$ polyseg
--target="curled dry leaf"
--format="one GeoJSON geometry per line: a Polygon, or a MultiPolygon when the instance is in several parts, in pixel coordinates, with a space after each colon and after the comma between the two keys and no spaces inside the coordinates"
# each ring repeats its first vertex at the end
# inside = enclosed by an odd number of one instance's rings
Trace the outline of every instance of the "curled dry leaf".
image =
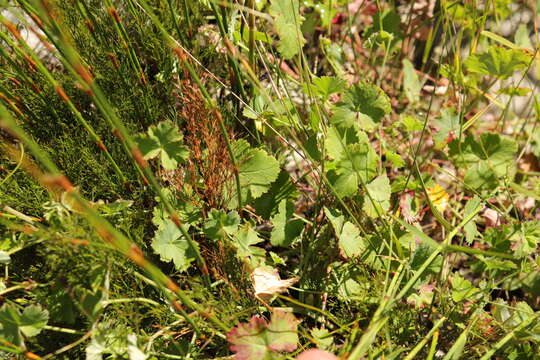
{"type": "Polygon", "coordinates": [[[436,95],[444,95],[448,89],[448,87],[446,86],[438,86],[436,87],[432,85],[424,85],[423,90],[428,93],[433,93],[436,95]]]}
{"type": "Polygon", "coordinates": [[[255,292],[255,296],[265,301],[269,300],[276,294],[285,292],[287,288],[291,286],[299,280],[298,276],[290,279],[281,280],[277,269],[269,267],[261,266],[256,268],[251,275],[252,280],[255,292]]]}
{"type": "Polygon", "coordinates": [[[488,208],[484,211],[483,215],[483,219],[484,217],[486,227],[497,227],[501,225],[502,223],[502,218],[498,212],[490,208],[488,208]]]}
{"type": "Polygon", "coordinates": [[[528,213],[529,211],[535,207],[535,199],[531,197],[526,197],[516,201],[516,206],[520,212],[524,213],[528,213]]]}
{"type": "Polygon", "coordinates": [[[326,351],[325,351],[318,349],[310,349],[301,353],[297,358],[297,360],[338,360],[338,358],[334,355],[326,351]]]}
{"type": "Polygon", "coordinates": [[[538,159],[534,154],[530,153],[525,153],[521,158],[518,164],[518,168],[522,171],[527,172],[536,172],[540,171],[540,163],[538,159]]]}

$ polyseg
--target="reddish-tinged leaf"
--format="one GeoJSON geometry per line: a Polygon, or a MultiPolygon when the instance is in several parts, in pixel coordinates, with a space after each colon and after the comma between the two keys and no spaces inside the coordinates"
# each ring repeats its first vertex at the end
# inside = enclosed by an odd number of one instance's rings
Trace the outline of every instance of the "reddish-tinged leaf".
{"type": "Polygon", "coordinates": [[[236,353],[235,358],[236,360],[262,359],[266,359],[267,348],[264,340],[264,334],[266,326],[266,321],[259,317],[255,316],[247,323],[241,323],[227,334],[227,339],[231,345],[230,346],[230,350],[236,353]]]}
{"type": "Polygon", "coordinates": [[[297,360],[338,360],[338,358],[334,355],[326,351],[325,351],[318,349],[310,349],[301,353],[297,358],[297,360]]]}
{"type": "Polygon", "coordinates": [[[293,314],[286,312],[277,310],[272,314],[271,321],[268,323],[262,318],[255,316],[247,323],[241,323],[227,334],[227,339],[230,344],[230,350],[235,352],[235,360],[270,360],[273,358],[272,353],[277,351],[290,352],[296,349],[298,340],[297,329],[298,321],[293,314]]]}
{"type": "Polygon", "coordinates": [[[290,352],[296,349],[298,340],[297,331],[297,326],[299,322],[292,313],[281,311],[274,311],[274,312],[268,325],[268,330],[269,348],[274,351],[279,351],[290,352]]]}

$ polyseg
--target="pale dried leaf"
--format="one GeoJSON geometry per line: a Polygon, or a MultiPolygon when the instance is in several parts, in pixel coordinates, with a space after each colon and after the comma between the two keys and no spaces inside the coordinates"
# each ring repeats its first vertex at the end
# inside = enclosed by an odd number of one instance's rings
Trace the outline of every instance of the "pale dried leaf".
{"type": "Polygon", "coordinates": [[[483,219],[484,217],[486,227],[497,227],[501,225],[502,223],[502,218],[498,212],[490,208],[487,208],[483,213],[483,219]]]}
{"type": "Polygon", "coordinates": [[[277,294],[285,292],[287,288],[291,286],[299,280],[298,276],[290,279],[281,280],[277,269],[262,266],[256,268],[251,275],[252,280],[255,292],[255,296],[265,301],[267,301],[277,294]]]}
{"type": "Polygon", "coordinates": [[[531,197],[525,197],[525,198],[517,200],[516,203],[516,207],[523,213],[527,213],[527,212],[535,207],[535,199],[531,197]]]}

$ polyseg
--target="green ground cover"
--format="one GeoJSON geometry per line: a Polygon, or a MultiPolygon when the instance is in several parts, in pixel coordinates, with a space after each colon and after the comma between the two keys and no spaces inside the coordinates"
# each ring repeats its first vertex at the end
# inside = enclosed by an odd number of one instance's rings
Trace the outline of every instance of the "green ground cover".
{"type": "Polygon", "coordinates": [[[459,1],[305,0],[0,0],[0,265],[0,359],[313,359],[539,359],[540,347],[540,177],[540,99],[537,88],[540,71],[536,31],[540,10],[535,1],[484,0],[459,1]]]}

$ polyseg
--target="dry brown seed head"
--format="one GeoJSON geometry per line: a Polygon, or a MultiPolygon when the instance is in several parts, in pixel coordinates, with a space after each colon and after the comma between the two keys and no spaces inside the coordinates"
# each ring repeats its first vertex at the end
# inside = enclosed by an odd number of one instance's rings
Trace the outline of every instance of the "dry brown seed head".
{"type": "Polygon", "coordinates": [[[131,260],[141,267],[145,267],[147,263],[141,250],[137,245],[133,244],[132,244],[129,249],[128,256],[131,260]]]}
{"type": "Polygon", "coordinates": [[[70,100],[68,96],[65,92],[63,88],[61,86],[57,86],[55,89],[57,94],[58,94],[63,101],[67,103],[71,101],[70,100]]]}
{"type": "Polygon", "coordinates": [[[138,147],[134,147],[131,151],[132,151],[132,155],[134,159],[140,167],[144,169],[145,168],[148,166],[147,162],[144,158],[139,148],[138,147]]]}
{"type": "Polygon", "coordinates": [[[109,15],[114,19],[115,22],[119,23],[121,22],[120,18],[116,9],[112,7],[108,8],[109,15]]]}

